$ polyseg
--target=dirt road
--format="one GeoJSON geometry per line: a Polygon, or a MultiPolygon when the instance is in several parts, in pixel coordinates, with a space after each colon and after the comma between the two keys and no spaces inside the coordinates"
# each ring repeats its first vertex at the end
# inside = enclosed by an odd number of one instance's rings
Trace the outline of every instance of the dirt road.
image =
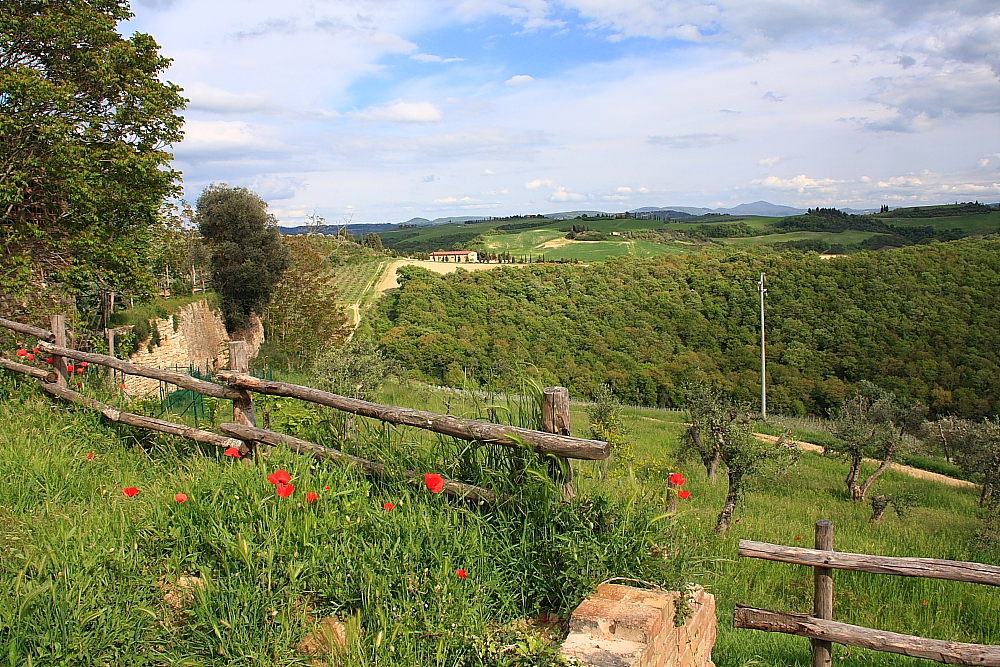
{"type": "MultiPolygon", "coordinates": [[[[894,463],[888,468],[915,478],[933,481],[955,487],[976,487],[973,482],[953,478],[940,474],[904,465],[894,463]]],[[[822,453],[824,448],[815,444],[793,440],[792,443],[802,450],[822,453]]],[[[763,434],[757,434],[758,438],[767,442],[776,442],[779,437],[763,434]]],[[[871,459],[864,459],[870,463],[880,463],[871,459]]]]}

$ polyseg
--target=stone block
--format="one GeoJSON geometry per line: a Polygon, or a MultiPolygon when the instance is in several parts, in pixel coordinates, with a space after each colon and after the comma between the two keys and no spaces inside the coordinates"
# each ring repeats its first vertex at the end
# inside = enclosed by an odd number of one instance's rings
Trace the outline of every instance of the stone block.
{"type": "Polygon", "coordinates": [[[561,649],[562,655],[567,658],[574,658],[586,665],[594,667],[638,667],[645,645],[640,643],[609,638],[597,638],[581,633],[571,633],[567,638],[561,649]]]}
{"type": "Polygon", "coordinates": [[[617,639],[646,644],[650,643],[662,627],[662,615],[660,610],[646,605],[626,603],[597,598],[585,600],[574,612],[570,622],[570,632],[577,632],[597,637],[612,636],[617,639]]]}

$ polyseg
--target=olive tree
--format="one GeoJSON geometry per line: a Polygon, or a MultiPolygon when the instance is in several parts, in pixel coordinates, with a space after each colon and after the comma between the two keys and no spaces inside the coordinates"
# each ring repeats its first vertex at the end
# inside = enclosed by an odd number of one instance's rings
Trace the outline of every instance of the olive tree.
{"type": "Polygon", "coordinates": [[[291,265],[291,253],[283,243],[275,217],[267,213],[267,203],[247,188],[229,186],[225,184],[212,184],[203,191],[197,202],[196,220],[200,233],[211,250],[212,284],[221,296],[223,317],[227,330],[232,333],[244,330],[250,325],[251,315],[263,316],[283,272],[291,265]]]}
{"type": "Polygon", "coordinates": [[[849,461],[849,470],[845,482],[852,501],[862,502],[873,483],[884,474],[904,446],[904,435],[918,433],[926,412],[926,407],[919,403],[910,403],[901,399],[892,393],[881,389],[869,382],[863,381],[856,396],[846,400],[833,417],[831,431],[836,440],[827,446],[828,450],[845,456],[849,461]],[[861,477],[861,467],[865,458],[876,459],[879,463],[877,469],[862,482],[861,477]]]}
{"type": "Polygon", "coordinates": [[[694,386],[688,390],[688,407],[691,412],[693,429],[689,432],[688,451],[696,451],[706,465],[710,475],[722,464],[726,469],[728,484],[727,496],[716,523],[716,534],[725,534],[731,525],[735,509],[743,495],[767,479],[773,478],[797,462],[799,451],[783,437],[775,441],[759,438],[754,431],[753,424],[759,417],[744,407],[732,404],[713,391],[703,386],[694,386]],[[701,444],[696,443],[695,435],[701,444]]]}

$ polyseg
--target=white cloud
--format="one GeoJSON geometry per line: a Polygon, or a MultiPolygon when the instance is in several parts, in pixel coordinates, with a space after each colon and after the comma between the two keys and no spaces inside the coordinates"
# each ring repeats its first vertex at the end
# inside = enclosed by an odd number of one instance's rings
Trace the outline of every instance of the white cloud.
{"type": "Polygon", "coordinates": [[[243,121],[208,121],[188,120],[185,125],[185,141],[175,148],[175,154],[179,159],[199,162],[204,161],[237,159],[245,161],[269,157],[286,156],[292,153],[295,149],[278,138],[272,128],[243,121]]]}
{"type": "Polygon", "coordinates": [[[878,77],[872,79],[873,92],[865,99],[879,103],[895,110],[895,115],[865,123],[865,130],[909,132],[928,129],[938,119],[974,114],[1000,114],[1000,85],[985,66],[970,68],[962,66],[954,69],[912,76],[878,77]]]}
{"type": "Polygon", "coordinates": [[[448,197],[434,200],[434,203],[449,203],[458,201],[458,199],[454,197],[448,197]]]}
{"type": "Polygon", "coordinates": [[[517,86],[522,85],[533,82],[534,78],[529,75],[516,75],[505,81],[505,85],[510,86],[517,86]]]}
{"type": "Polygon", "coordinates": [[[461,62],[465,59],[457,57],[444,58],[440,56],[423,53],[420,53],[410,56],[411,59],[425,63],[444,63],[461,62]]]}
{"type": "Polygon", "coordinates": [[[835,193],[839,184],[844,182],[828,178],[814,179],[802,174],[789,179],[782,179],[775,176],[771,176],[764,179],[752,181],[752,184],[775,190],[789,190],[796,191],[801,194],[807,193],[812,194],[826,194],[835,193]]]}
{"type": "Polygon", "coordinates": [[[586,196],[573,192],[569,189],[561,186],[558,186],[553,193],[547,197],[548,201],[557,203],[562,202],[578,201],[586,199],[586,196]]]}
{"type": "Polygon", "coordinates": [[[769,158],[765,158],[758,160],[757,164],[761,166],[773,167],[777,164],[782,161],[783,157],[771,157],[769,158]]]}
{"type": "Polygon", "coordinates": [[[627,195],[632,193],[633,192],[632,188],[631,188],[627,186],[622,186],[617,188],[617,192],[622,195],[627,195]]]}
{"type": "Polygon", "coordinates": [[[733,141],[735,140],[730,137],[718,134],[708,133],[698,133],[694,134],[665,136],[659,135],[649,136],[646,141],[651,144],[662,145],[677,149],[688,148],[702,148],[715,146],[733,141]]]}
{"type": "Polygon", "coordinates": [[[382,122],[420,123],[440,122],[444,117],[440,109],[431,102],[406,102],[400,101],[381,107],[369,107],[362,111],[350,112],[350,116],[358,120],[382,122]]]}
{"type": "Polygon", "coordinates": [[[268,201],[290,199],[306,189],[306,182],[304,178],[293,176],[282,176],[274,174],[268,174],[255,179],[249,187],[261,197],[268,201]]]}
{"type": "Polygon", "coordinates": [[[525,186],[527,189],[532,190],[537,189],[544,186],[547,187],[555,187],[554,181],[550,179],[536,179],[526,183],[525,186]]]}

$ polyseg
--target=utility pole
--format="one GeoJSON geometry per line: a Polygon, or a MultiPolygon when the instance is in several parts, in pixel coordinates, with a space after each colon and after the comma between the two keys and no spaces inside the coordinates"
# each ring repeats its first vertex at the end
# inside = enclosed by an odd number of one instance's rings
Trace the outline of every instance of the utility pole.
{"type": "Polygon", "coordinates": [[[761,273],[759,285],[760,302],[761,352],[761,415],[765,420],[767,416],[766,387],[766,364],[765,341],[764,297],[767,291],[765,287],[765,274],[761,273]]]}

